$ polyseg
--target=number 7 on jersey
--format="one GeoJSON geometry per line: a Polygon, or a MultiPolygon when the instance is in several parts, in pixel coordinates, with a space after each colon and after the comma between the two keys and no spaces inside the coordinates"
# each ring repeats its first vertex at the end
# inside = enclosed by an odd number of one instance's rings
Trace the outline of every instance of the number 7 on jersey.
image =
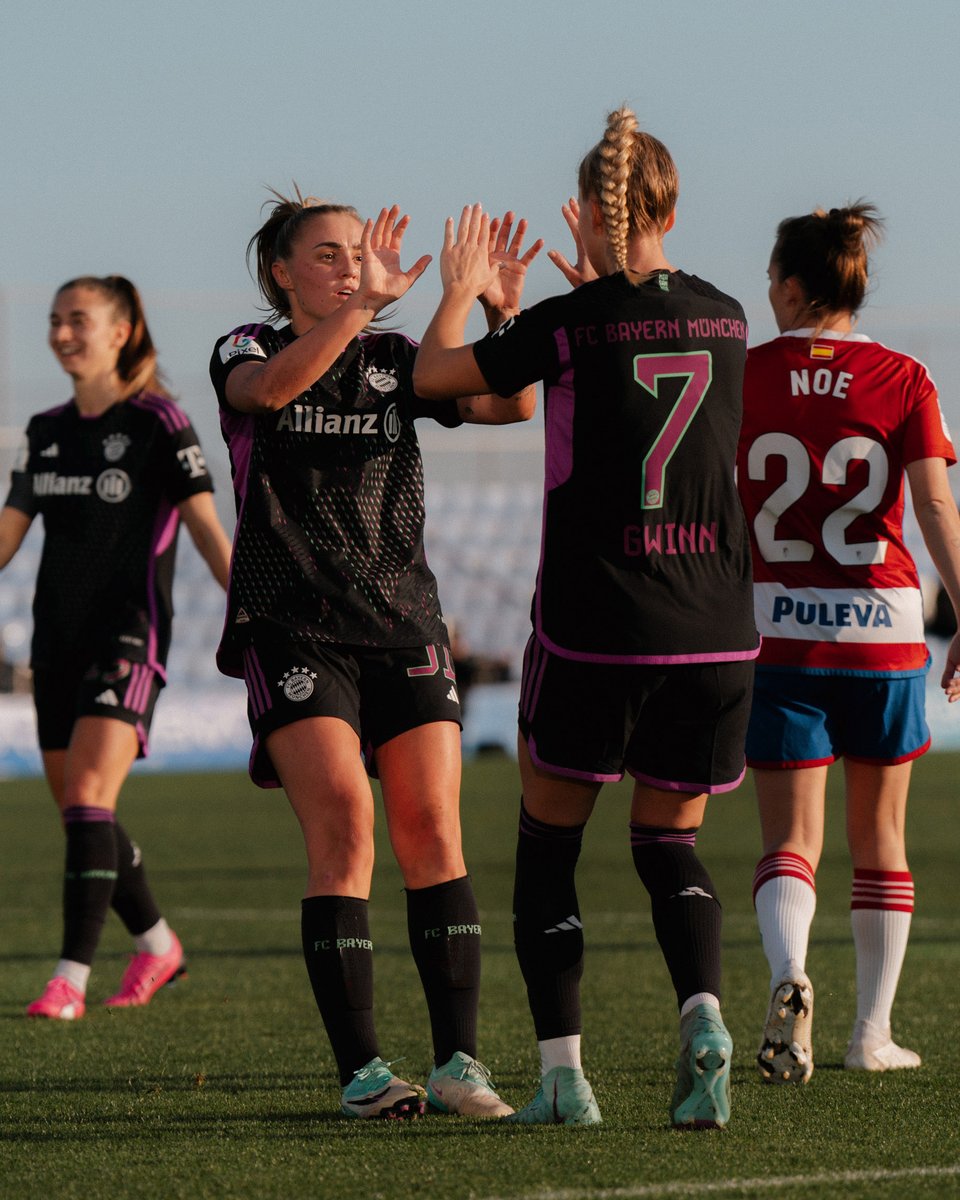
{"type": "Polygon", "coordinates": [[[641,482],[643,510],[663,508],[666,469],[706,395],[712,381],[712,356],[707,350],[669,354],[637,355],[634,360],[634,380],[657,399],[661,378],[681,378],[685,380],[677,400],[643,460],[641,482]]]}

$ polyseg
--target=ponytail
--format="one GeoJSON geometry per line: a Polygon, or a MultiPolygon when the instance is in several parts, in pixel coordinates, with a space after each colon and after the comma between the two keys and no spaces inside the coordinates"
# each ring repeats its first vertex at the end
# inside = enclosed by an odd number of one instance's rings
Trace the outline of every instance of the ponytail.
{"type": "Polygon", "coordinates": [[[609,114],[603,139],[583,158],[579,169],[578,184],[582,201],[596,198],[603,214],[606,239],[619,271],[626,268],[629,240],[633,235],[665,230],[667,222],[676,205],[679,192],[679,179],[675,164],[665,145],[656,138],[640,129],[635,113],[623,106],[609,114]]]}
{"type": "Polygon", "coordinates": [[[861,200],[844,208],[818,209],[809,214],[785,219],[778,227],[772,258],[781,279],[795,277],[803,288],[808,304],[808,310],[821,328],[830,315],[839,312],[856,313],[863,304],[867,290],[869,270],[868,254],[879,242],[882,236],[883,221],[873,204],[861,200]]]}

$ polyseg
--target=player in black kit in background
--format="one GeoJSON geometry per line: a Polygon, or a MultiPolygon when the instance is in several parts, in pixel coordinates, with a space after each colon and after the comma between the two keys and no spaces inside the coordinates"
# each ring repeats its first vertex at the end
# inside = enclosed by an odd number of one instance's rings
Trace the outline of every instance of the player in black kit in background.
{"type": "Polygon", "coordinates": [[[136,949],[117,992],[104,1002],[112,1008],[145,1005],[160,987],[183,972],[183,949],[158,909],[147,883],[140,852],[116,818],[117,797],[135,758],[145,756],[153,709],[164,682],[172,614],[171,593],[178,528],[181,517],[216,580],[225,588],[231,547],[215,513],[210,476],[189,419],[157,383],[156,356],[136,288],[121,275],[73,279],[57,291],[50,316],[49,345],[75,388],[71,401],[32,418],[0,521],[0,568],[11,561],[37,514],[43,517],[45,536],[36,589],[31,660],[40,745],[46,777],[59,808],[65,830],[64,929],[61,957],[42,996],[28,1006],[29,1016],[73,1020],[83,1017],[88,976],[108,909],[113,907],[133,937],[136,949]]]}
{"type": "MultiPolygon", "coordinates": [[[[519,755],[523,787],[514,900],[516,945],[540,1046],[542,1084],[534,1100],[508,1120],[532,1124],[597,1124],[601,1116],[580,1061],[583,936],[574,878],[584,828],[603,782],[634,776],[630,839],[636,871],[650,895],[654,927],[675,987],[680,1014],[680,1057],[670,1120],[679,1127],[721,1127],[729,1118],[730,1039],[720,1017],[720,908],[712,882],[694,850],[708,794],[736,788],[744,772],[743,746],[758,639],[753,621],[749,545],[732,472],[740,422],[746,327],[741,305],[712,286],[669,265],[662,238],[673,227],[678,188],[676,168],[663,143],[638,129],[634,115],[624,108],[610,115],[605,136],[580,165],[579,198],[563,208],[579,252],[576,266],[551,253],[576,290],[538,305],[471,347],[462,344],[469,297],[489,278],[486,220],[477,207],[465,210],[457,233],[449,220],[441,263],[445,294],[416,361],[415,386],[425,396],[488,388],[505,395],[540,378],[545,384],[546,473],[543,545],[521,691],[519,755]]],[[[638,1065],[630,1038],[623,1049],[624,1068],[638,1065]]]]}
{"type": "MultiPolygon", "coordinates": [[[[441,404],[420,400],[411,384],[416,345],[400,335],[367,330],[382,309],[402,296],[427,267],[429,256],[403,271],[399,257],[408,220],[396,207],[363,224],[354,209],[299,197],[279,200],[254,238],[261,291],[277,317],[289,324],[243,326],[218,342],[210,364],[234,476],[238,522],[220,667],[246,680],[254,742],[250,773],[261,786],[283,786],[301,826],[308,858],[308,882],[301,909],[303,950],[309,978],[338,1066],[343,1114],[356,1117],[416,1117],[428,1099],[439,1110],[491,1118],[509,1113],[476,1056],[480,923],[459,839],[460,711],[446,630],[423,548],[423,477],[414,419],[429,415],[443,424],[511,422],[531,416],[536,396],[531,388],[506,401],[481,394],[441,404]],[[427,999],[434,1044],[434,1066],[425,1089],[395,1076],[382,1058],[373,1019],[373,949],[367,912],[372,873],[374,801],[360,751],[379,776],[391,842],[406,885],[409,938],[427,999]]],[[[526,225],[507,214],[488,247],[502,270],[480,296],[492,329],[517,311],[525,272],[540,243],[519,254],[526,225]]]]}

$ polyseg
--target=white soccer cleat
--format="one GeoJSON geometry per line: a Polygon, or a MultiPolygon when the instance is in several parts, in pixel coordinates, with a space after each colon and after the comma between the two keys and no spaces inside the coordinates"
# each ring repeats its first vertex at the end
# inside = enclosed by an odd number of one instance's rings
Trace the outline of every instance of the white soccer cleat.
{"type": "Polygon", "coordinates": [[[857,1020],[845,1054],[844,1067],[849,1070],[882,1071],[904,1069],[915,1069],[921,1065],[921,1059],[919,1055],[894,1043],[889,1029],[883,1030],[867,1020],[857,1020]]]}
{"type": "Polygon", "coordinates": [[[514,1110],[499,1097],[491,1081],[489,1070],[479,1061],[457,1050],[448,1062],[431,1071],[426,1090],[430,1105],[442,1112],[482,1118],[499,1118],[512,1114],[514,1110]]]}
{"type": "Polygon", "coordinates": [[[814,1069],[812,1042],[813,988],[808,977],[802,972],[795,972],[792,978],[781,980],[772,991],[761,1044],[757,1057],[758,1068],[764,1081],[773,1084],[804,1084],[809,1081],[814,1069]]]}

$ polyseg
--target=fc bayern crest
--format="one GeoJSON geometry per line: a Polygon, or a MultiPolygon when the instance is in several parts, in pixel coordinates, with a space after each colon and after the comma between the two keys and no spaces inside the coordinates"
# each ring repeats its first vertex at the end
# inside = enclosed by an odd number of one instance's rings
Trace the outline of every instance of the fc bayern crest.
{"type": "Polygon", "coordinates": [[[317,676],[306,667],[295,667],[284,673],[282,680],[278,681],[278,686],[281,686],[285,697],[292,702],[303,702],[310,698],[315,689],[314,681],[317,676]]]}
{"type": "Polygon", "coordinates": [[[131,440],[127,435],[120,433],[113,433],[103,440],[104,456],[108,462],[115,463],[122,458],[131,444],[131,440]]]}
{"type": "Polygon", "coordinates": [[[397,389],[398,385],[398,380],[394,372],[387,370],[382,370],[372,369],[367,375],[367,380],[370,386],[382,393],[388,393],[397,389]]]}

